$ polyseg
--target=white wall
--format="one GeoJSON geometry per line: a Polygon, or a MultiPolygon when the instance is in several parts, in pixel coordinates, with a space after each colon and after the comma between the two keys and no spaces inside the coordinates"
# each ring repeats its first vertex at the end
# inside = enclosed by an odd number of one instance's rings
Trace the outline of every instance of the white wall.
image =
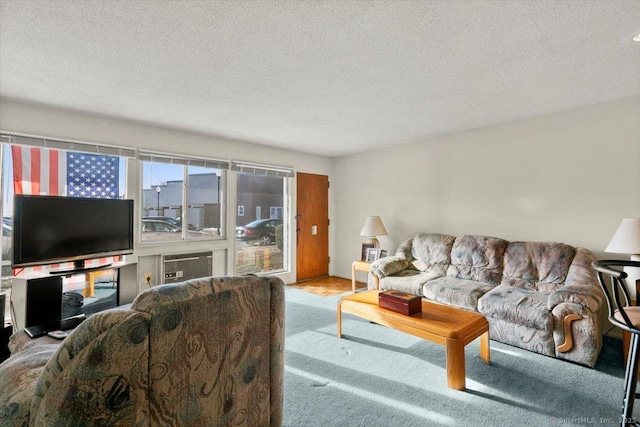
{"type": "MultiPolygon", "coordinates": [[[[390,235],[378,238],[383,248],[394,251],[403,240],[419,232],[435,232],[455,235],[470,234],[489,235],[512,240],[555,241],[588,248],[599,257],[623,217],[640,217],[640,98],[636,97],[440,137],[365,153],[336,158],[333,162],[331,188],[333,192],[332,229],[332,275],[350,277],[350,264],[359,257],[361,244],[365,239],[358,235],[367,215],[380,215],[390,235]]],[[[363,272],[358,280],[367,280],[363,272]]]]}
{"type": "MultiPolygon", "coordinates": [[[[349,277],[351,262],[359,257],[362,237],[358,234],[367,215],[381,215],[390,235],[379,237],[382,247],[394,250],[402,240],[418,232],[491,235],[511,240],[557,241],[588,248],[600,256],[622,217],[640,217],[640,98],[636,97],[524,120],[459,133],[360,154],[330,158],[140,124],[0,99],[0,130],[4,131],[196,155],[226,158],[290,166],[301,172],[329,175],[331,181],[330,208],[331,225],[330,248],[332,276],[349,277]]],[[[231,248],[231,240],[205,245],[214,249],[231,248]]],[[[141,255],[157,252],[158,248],[136,250],[141,255]]],[[[165,253],[178,253],[185,248],[162,248],[165,253]]],[[[296,278],[292,272],[282,278],[289,283],[296,278]]],[[[131,177],[130,186],[137,187],[137,177],[131,177]]],[[[204,249],[201,245],[189,243],[194,250],[204,249]]],[[[295,187],[291,203],[295,207],[295,187]]],[[[296,266],[294,250],[291,266],[296,266]]]]}
{"type": "MultiPolygon", "coordinates": [[[[0,99],[0,131],[10,132],[75,141],[94,142],[103,144],[153,150],[170,153],[238,160],[293,167],[296,171],[310,173],[330,175],[331,158],[285,150],[239,141],[229,140],[115,119],[13,101],[8,99],[0,99]]],[[[183,242],[160,246],[136,246],[136,256],[148,255],[161,253],[166,254],[212,249],[219,252],[234,251],[235,240],[232,238],[224,241],[206,242],[183,242]]],[[[138,169],[130,164],[127,188],[129,198],[139,199],[141,195],[138,191],[138,169]]],[[[229,218],[235,218],[235,180],[231,179],[231,187],[228,196],[229,218]]],[[[295,281],[295,251],[290,261],[293,271],[280,276],[288,283],[295,281]]],[[[295,207],[295,179],[291,193],[290,207],[295,207]]],[[[229,223],[228,236],[234,236],[233,224],[229,223]]],[[[290,245],[293,241],[294,233],[290,233],[290,245]]],[[[232,263],[232,257],[228,257],[228,263],[232,263]]]]}

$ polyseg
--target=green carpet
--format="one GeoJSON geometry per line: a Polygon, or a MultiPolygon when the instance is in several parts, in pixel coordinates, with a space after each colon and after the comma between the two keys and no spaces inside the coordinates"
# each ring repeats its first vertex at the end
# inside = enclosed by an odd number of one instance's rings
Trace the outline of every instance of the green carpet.
{"type": "Polygon", "coordinates": [[[323,298],[288,286],[286,292],[286,331],[284,426],[497,426],[618,425],[622,396],[624,367],[620,340],[605,337],[605,345],[595,369],[537,354],[491,340],[491,365],[486,365],[479,357],[479,339],[466,346],[466,392],[447,389],[444,347],[349,315],[343,315],[343,339],[336,338],[336,304],[339,296],[323,298]]]}

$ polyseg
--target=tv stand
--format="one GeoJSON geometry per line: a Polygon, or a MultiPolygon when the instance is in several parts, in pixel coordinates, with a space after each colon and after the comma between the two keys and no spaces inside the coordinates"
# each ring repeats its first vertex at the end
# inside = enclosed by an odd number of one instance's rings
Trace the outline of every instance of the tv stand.
{"type": "Polygon", "coordinates": [[[12,278],[11,304],[13,308],[12,319],[15,330],[20,330],[26,327],[48,324],[54,322],[83,313],[87,316],[104,309],[114,307],[133,299],[129,297],[122,303],[120,299],[121,277],[121,271],[125,268],[128,282],[133,278],[129,266],[134,267],[133,273],[135,276],[135,263],[125,262],[115,262],[109,265],[89,266],[81,270],[51,271],[34,271],[24,272],[12,278]],[[68,298],[76,294],[80,298],[68,298]]]}

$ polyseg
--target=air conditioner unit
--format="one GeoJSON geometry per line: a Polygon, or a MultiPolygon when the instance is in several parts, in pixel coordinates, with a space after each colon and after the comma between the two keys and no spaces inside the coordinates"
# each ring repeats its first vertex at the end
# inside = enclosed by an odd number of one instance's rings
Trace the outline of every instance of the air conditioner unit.
{"type": "Polygon", "coordinates": [[[211,276],[212,274],[212,251],[182,254],[163,255],[163,284],[180,282],[185,280],[211,276]]]}

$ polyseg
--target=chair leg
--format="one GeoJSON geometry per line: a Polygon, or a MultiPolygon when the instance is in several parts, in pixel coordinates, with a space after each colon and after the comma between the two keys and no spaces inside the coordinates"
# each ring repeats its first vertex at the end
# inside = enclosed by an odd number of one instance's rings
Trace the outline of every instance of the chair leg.
{"type": "Polygon", "coordinates": [[[634,426],[635,422],[632,420],[634,403],[636,395],[638,352],[639,346],[638,348],[639,334],[635,334],[631,334],[631,339],[625,374],[625,387],[621,425],[621,426],[625,427],[630,425],[634,426]]]}

